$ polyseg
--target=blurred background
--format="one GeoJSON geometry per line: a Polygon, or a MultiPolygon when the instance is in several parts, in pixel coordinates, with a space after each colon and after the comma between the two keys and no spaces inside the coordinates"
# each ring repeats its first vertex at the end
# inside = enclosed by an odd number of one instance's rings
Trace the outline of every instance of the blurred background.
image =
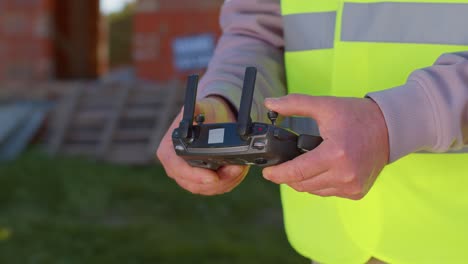
{"type": "Polygon", "coordinates": [[[182,190],[167,176],[153,155],[163,134],[182,103],[185,76],[195,73],[202,74],[212,56],[219,33],[218,16],[222,0],[0,0],[0,263],[309,263],[289,247],[283,227],[278,187],[263,180],[258,169],[253,169],[244,182],[231,193],[216,197],[199,197],[182,190]]]}

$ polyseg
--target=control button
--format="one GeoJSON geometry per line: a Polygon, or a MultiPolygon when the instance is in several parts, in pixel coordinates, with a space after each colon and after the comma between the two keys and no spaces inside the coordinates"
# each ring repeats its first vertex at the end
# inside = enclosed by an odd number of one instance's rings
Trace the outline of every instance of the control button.
{"type": "Polygon", "coordinates": [[[266,133],[268,129],[268,126],[263,124],[255,124],[254,128],[253,129],[253,133],[256,135],[261,135],[266,133]]]}
{"type": "Polygon", "coordinates": [[[204,114],[200,114],[196,116],[195,121],[197,124],[198,125],[200,126],[201,125],[205,122],[205,118],[204,114]]]}
{"type": "Polygon", "coordinates": [[[263,165],[267,163],[268,161],[267,159],[263,158],[256,158],[254,162],[259,165],[263,165]]]}
{"type": "Polygon", "coordinates": [[[266,144],[265,140],[256,140],[255,142],[254,140],[252,147],[255,149],[259,150],[263,150],[265,148],[266,144]]]}
{"type": "Polygon", "coordinates": [[[297,137],[294,133],[280,128],[276,128],[273,133],[274,137],[280,140],[295,140],[296,136],[297,137]]]}
{"type": "Polygon", "coordinates": [[[180,145],[176,145],[175,148],[177,151],[184,151],[185,150],[184,146],[180,145]]]}
{"type": "Polygon", "coordinates": [[[279,114],[277,112],[270,110],[269,109],[267,116],[268,114],[268,117],[274,127],[276,125],[276,121],[278,117],[279,114]]]}

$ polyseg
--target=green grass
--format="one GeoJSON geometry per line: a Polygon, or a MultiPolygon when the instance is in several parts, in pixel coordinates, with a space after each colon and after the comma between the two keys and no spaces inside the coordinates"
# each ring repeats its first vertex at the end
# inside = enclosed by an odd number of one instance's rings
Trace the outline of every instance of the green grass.
{"type": "Polygon", "coordinates": [[[164,170],[160,166],[144,167],[132,167],[111,165],[74,158],[50,158],[37,150],[30,150],[16,161],[0,165],[0,230],[6,240],[0,240],[0,263],[58,263],[62,264],[103,263],[293,263],[309,263],[289,246],[283,230],[278,187],[263,180],[259,174],[259,170],[254,170],[238,188],[226,195],[214,197],[195,196],[184,191],[165,175],[164,170]]]}

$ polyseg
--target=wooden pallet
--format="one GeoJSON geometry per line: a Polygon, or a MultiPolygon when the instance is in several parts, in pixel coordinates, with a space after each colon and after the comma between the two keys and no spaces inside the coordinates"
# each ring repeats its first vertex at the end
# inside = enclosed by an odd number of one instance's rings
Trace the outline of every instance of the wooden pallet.
{"type": "Polygon", "coordinates": [[[72,87],[77,86],[75,82],[54,81],[50,82],[43,82],[21,81],[10,81],[6,82],[0,82],[0,102],[10,102],[27,100],[32,101],[54,100],[61,97],[69,91],[72,87]]]}
{"type": "Polygon", "coordinates": [[[68,92],[57,107],[51,123],[48,144],[48,151],[53,154],[81,155],[111,162],[129,164],[147,164],[155,161],[155,153],[159,143],[171,122],[178,112],[183,104],[184,92],[183,85],[177,82],[163,85],[127,85],[119,84],[85,88],[79,84],[68,92]]]}

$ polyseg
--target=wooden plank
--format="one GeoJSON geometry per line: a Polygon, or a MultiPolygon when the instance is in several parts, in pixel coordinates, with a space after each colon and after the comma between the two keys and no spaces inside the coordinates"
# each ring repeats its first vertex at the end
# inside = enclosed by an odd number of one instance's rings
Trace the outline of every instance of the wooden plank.
{"type": "Polygon", "coordinates": [[[115,132],[114,136],[114,140],[117,141],[141,141],[145,140],[148,141],[151,135],[152,131],[152,129],[120,129],[115,132]]]}
{"type": "Polygon", "coordinates": [[[94,156],[96,149],[96,144],[66,144],[68,145],[64,145],[60,151],[62,153],[66,155],[74,155],[92,157],[94,156]]]}
{"type": "Polygon", "coordinates": [[[166,100],[168,92],[159,90],[160,91],[156,90],[155,91],[147,92],[141,92],[135,91],[130,97],[128,101],[129,104],[164,104],[166,100]]]}
{"type": "Polygon", "coordinates": [[[147,155],[147,144],[136,144],[132,143],[130,144],[116,144],[112,146],[105,158],[105,160],[112,162],[124,164],[140,164],[138,165],[148,164],[154,162],[154,156],[147,155]]]}
{"type": "Polygon", "coordinates": [[[123,120],[124,119],[148,119],[153,120],[155,115],[157,115],[160,109],[149,107],[132,107],[134,108],[129,108],[124,111],[122,115],[123,120]]]}
{"type": "Polygon", "coordinates": [[[93,141],[97,143],[100,138],[101,132],[101,131],[86,130],[80,129],[81,130],[76,130],[70,131],[66,137],[66,142],[71,142],[69,141],[76,142],[91,142],[93,141]]]}
{"type": "Polygon", "coordinates": [[[79,85],[72,88],[68,95],[65,96],[63,100],[62,99],[55,112],[57,115],[53,120],[57,121],[51,125],[51,131],[49,140],[48,151],[51,154],[56,154],[58,153],[63,142],[68,129],[70,125],[70,122],[78,104],[80,99],[82,90],[81,90],[79,85]]]}
{"type": "Polygon", "coordinates": [[[103,159],[106,154],[113,139],[114,134],[119,122],[120,118],[125,106],[129,92],[130,86],[128,85],[121,88],[116,99],[117,104],[100,138],[99,144],[96,153],[96,157],[103,159]]]}
{"type": "Polygon", "coordinates": [[[61,106],[58,110],[61,125],[57,126],[60,131],[54,130],[54,134],[62,134],[62,139],[50,138],[60,145],[54,148],[63,153],[88,156],[113,162],[129,164],[147,164],[155,160],[154,153],[170,122],[180,108],[184,92],[176,82],[164,86],[139,84],[130,86],[112,85],[101,85],[87,84],[86,90],[82,87],[82,94],[70,104],[70,95],[67,95],[67,107],[61,106]]]}
{"type": "Polygon", "coordinates": [[[87,110],[77,112],[75,116],[74,115],[73,123],[75,126],[82,127],[102,127],[109,118],[112,117],[113,111],[112,109],[96,110],[91,110],[87,109],[87,110]]]}

